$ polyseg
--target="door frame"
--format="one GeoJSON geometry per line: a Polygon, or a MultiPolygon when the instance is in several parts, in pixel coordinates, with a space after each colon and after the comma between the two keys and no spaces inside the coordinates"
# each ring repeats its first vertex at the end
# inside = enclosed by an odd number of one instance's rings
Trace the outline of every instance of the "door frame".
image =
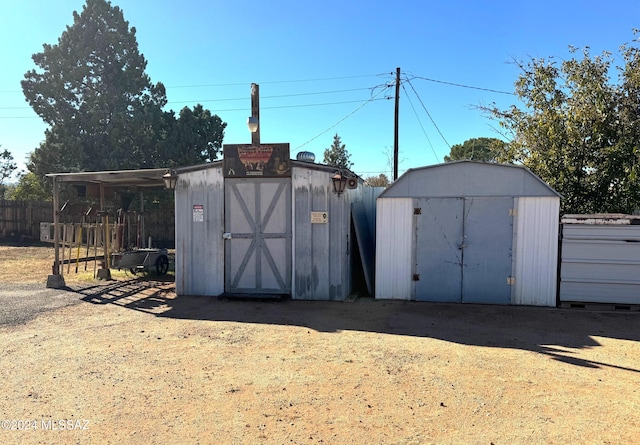
{"type": "Polygon", "coordinates": [[[224,222],[225,294],[273,295],[291,295],[292,247],[292,215],[291,178],[242,178],[225,178],[224,206],[225,212],[224,222]]]}

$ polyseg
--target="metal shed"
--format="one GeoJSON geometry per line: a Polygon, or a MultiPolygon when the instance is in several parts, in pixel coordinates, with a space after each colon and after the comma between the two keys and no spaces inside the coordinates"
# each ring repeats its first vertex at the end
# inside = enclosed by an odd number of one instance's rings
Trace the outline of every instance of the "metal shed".
{"type": "Polygon", "coordinates": [[[561,276],[559,294],[560,303],[564,306],[578,306],[582,303],[598,303],[618,305],[640,305],[640,215],[606,214],[594,215],[564,215],[562,219],[561,276]]]}
{"type": "Polygon", "coordinates": [[[290,174],[283,178],[265,177],[226,177],[224,171],[226,167],[223,161],[192,167],[179,169],[176,190],[176,291],[178,295],[283,296],[305,300],[345,300],[352,291],[354,267],[360,267],[352,260],[358,244],[352,239],[351,220],[353,203],[362,201],[362,182],[350,172],[342,171],[350,176],[349,188],[340,195],[334,193],[332,180],[337,168],[320,164],[290,160],[290,174]]]}
{"type": "Polygon", "coordinates": [[[556,306],[558,234],[560,195],[525,167],[469,161],[459,161],[409,170],[377,198],[375,296],[379,299],[398,299],[423,301],[556,306]]]}

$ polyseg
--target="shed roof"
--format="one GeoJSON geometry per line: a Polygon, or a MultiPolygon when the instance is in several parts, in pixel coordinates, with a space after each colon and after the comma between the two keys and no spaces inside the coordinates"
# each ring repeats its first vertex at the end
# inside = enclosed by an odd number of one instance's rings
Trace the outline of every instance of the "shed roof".
{"type": "MultiPolygon", "coordinates": [[[[337,171],[342,171],[348,176],[352,176],[361,180],[361,177],[349,169],[336,167],[334,166],[312,162],[300,161],[291,159],[291,163],[292,167],[323,171],[334,174],[337,171]]],[[[182,173],[186,173],[203,170],[211,168],[221,168],[223,164],[223,160],[216,160],[212,162],[194,165],[175,168],[179,176],[182,173]]]]}
{"type": "Polygon", "coordinates": [[[82,172],[70,173],[52,173],[45,176],[55,178],[58,183],[62,182],[74,184],[82,184],[86,183],[103,184],[115,187],[121,186],[124,187],[143,187],[147,188],[154,187],[164,187],[164,182],[162,177],[167,171],[166,167],[158,169],[121,170],[113,171],[82,172]]]}
{"type": "Polygon", "coordinates": [[[425,197],[474,197],[491,196],[495,197],[554,196],[561,197],[556,191],[525,167],[515,165],[479,162],[480,161],[456,161],[408,170],[393,184],[381,194],[379,198],[412,197],[416,198],[425,197]]]}

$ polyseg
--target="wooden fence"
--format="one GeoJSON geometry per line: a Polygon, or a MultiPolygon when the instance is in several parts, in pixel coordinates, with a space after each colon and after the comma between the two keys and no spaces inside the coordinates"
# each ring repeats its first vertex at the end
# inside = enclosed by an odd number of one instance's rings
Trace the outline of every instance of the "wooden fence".
{"type": "MultiPolygon", "coordinates": [[[[53,208],[51,202],[29,201],[20,201],[0,200],[0,241],[27,242],[36,242],[40,240],[41,223],[53,223],[53,208]]],[[[173,205],[159,207],[151,206],[144,211],[144,227],[145,241],[140,241],[142,245],[147,246],[149,236],[152,238],[153,247],[174,248],[175,238],[174,209],[173,205]]],[[[126,245],[133,245],[138,243],[135,239],[140,218],[138,212],[127,212],[127,220],[130,224],[127,228],[127,232],[133,231],[133,235],[129,233],[125,234],[126,245]]],[[[85,219],[78,215],[74,216],[65,214],[61,218],[60,223],[84,223],[85,219]]]]}
{"type": "Polygon", "coordinates": [[[31,240],[35,241],[39,240],[40,226],[40,222],[53,222],[53,210],[51,202],[35,201],[22,201],[0,200],[0,239],[11,240],[31,240]]]}

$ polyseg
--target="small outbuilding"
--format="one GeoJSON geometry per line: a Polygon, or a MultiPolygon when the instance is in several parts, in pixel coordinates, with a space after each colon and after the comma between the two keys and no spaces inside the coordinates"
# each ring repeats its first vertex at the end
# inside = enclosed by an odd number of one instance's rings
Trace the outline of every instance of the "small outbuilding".
{"type": "Polygon", "coordinates": [[[362,272],[361,262],[355,260],[357,245],[352,234],[352,205],[362,201],[362,181],[350,171],[314,163],[312,154],[304,152],[295,160],[289,159],[288,144],[264,144],[259,146],[225,145],[225,160],[177,170],[178,178],[175,195],[176,221],[176,294],[219,296],[272,297],[289,296],[294,299],[319,300],[345,300],[352,292],[354,271],[362,272]],[[344,192],[337,193],[334,184],[344,186],[344,192]]]}
{"type": "Polygon", "coordinates": [[[375,292],[376,299],[396,299],[424,301],[551,306],[557,306],[557,280],[559,213],[560,195],[525,167],[470,161],[459,161],[409,170],[377,198],[375,292]]]}
{"type": "Polygon", "coordinates": [[[637,309],[640,304],[640,215],[610,214],[593,214],[591,215],[564,215],[562,219],[561,274],[559,293],[560,305],[571,307],[584,307],[585,303],[608,304],[621,309],[637,309]]]}

